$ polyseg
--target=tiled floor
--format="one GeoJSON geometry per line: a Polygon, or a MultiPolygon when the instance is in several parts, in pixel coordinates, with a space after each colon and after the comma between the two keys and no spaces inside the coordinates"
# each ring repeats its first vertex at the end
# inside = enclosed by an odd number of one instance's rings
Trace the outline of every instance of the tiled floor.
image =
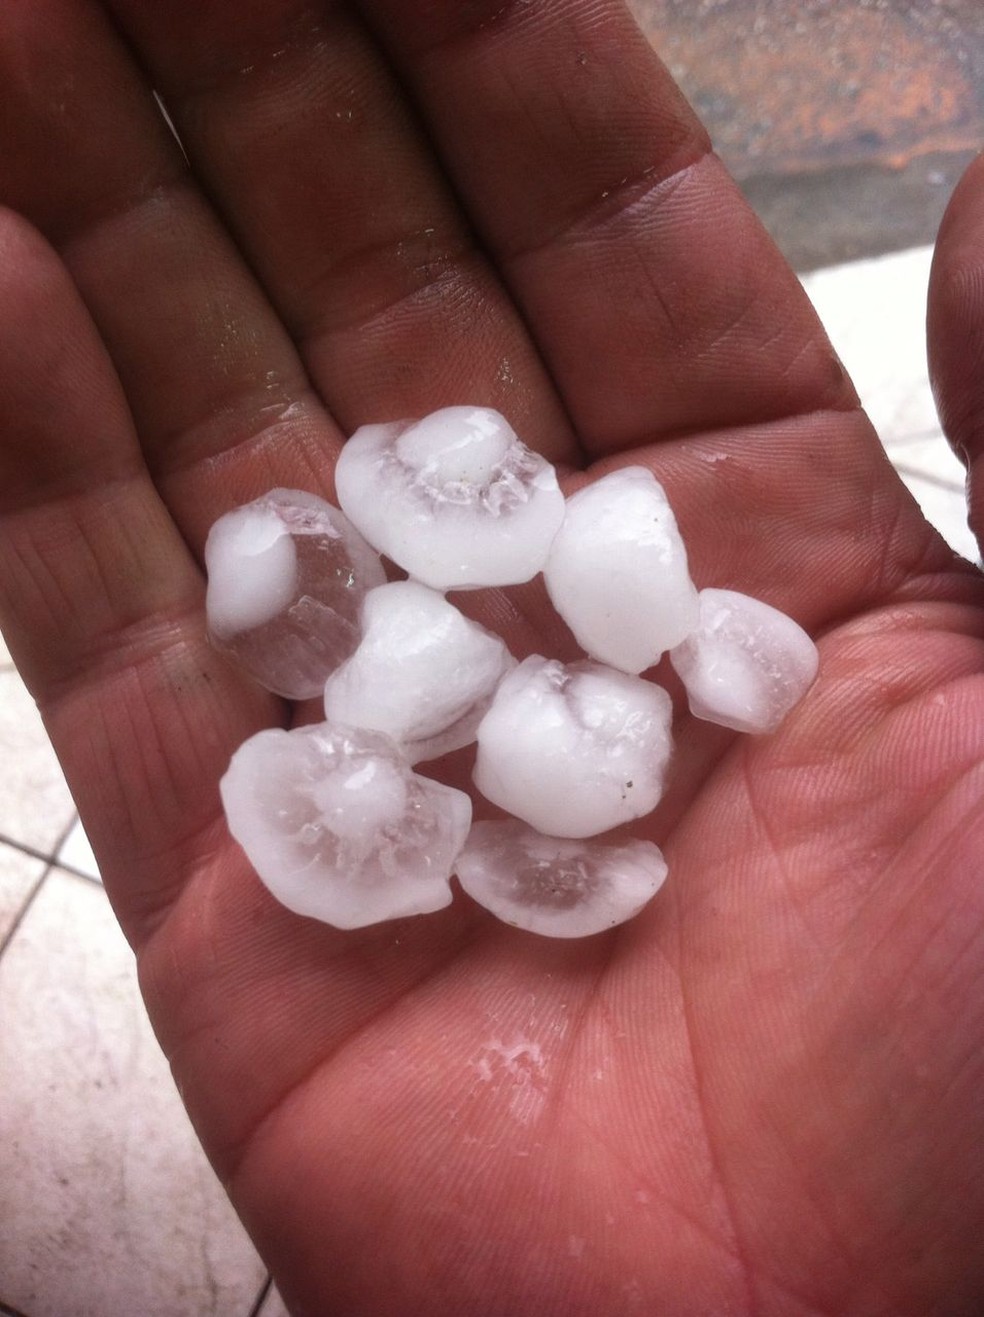
{"type": "MultiPolygon", "coordinates": [[[[277,1317],[285,1310],[196,1144],[138,1001],[132,958],[113,920],[70,796],[33,706],[5,650],[0,647],[0,1278],[0,1311],[36,1317],[260,1317],[277,1317]]],[[[939,433],[925,369],[922,334],[929,252],[921,250],[810,275],[805,281],[907,484],[956,549],[978,557],[965,521],[961,469],[939,433]]]]}
{"type": "Polygon", "coordinates": [[[925,309],[932,248],[924,247],[888,256],[827,269],[805,276],[803,281],[900,475],[920,504],[927,518],[939,528],[954,549],[975,562],[980,560],[980,552],[966,522],[964,470],[942,436],[928,378],[925,349],[925,309]]]}

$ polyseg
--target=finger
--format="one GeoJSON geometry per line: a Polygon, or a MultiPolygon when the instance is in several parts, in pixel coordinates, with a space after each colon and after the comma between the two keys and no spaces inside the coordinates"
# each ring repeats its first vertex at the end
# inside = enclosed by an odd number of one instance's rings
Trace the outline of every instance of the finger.
{"type": "Polygon", "coordinates": [[[312,390],[291,343],[244,262],[196,188],[182,154],[119,39],[98,7],[78,0],[40,0],[37,4],[12,7],[0,28],[0,200],[28,217],[60,251],[112,356],[152,470],[189,541],[199,549],[209,523],[226,508],[276,484],[318,488],[325,484],[328,456],[341,439],[312,390]]]}
{"type": "Polygon", "coordinates": [[[483,0],[463,6],[455,0],[359,0],[399,71],[416,94],[457,188],[517,297],[587,448],[596,456],[664,435],[855,405],[856,398],[797,282],[709,149],[708,138],[619,0],[558,0],[548,5],[483,0]]]}
{"type": "Polygon", "coordinates": [[[124,399],[102,345],[66,272],[37,234],[11,213],[0,211],[0,454],[0,621],[16,661],[41,709],[96,851],[109,890],[130,936],[137,937],[176,893],[183,860],[220,815],[216,784],[234,747],[253,731],[280,716],[279,703],[247,687],[208,645],[203,634],[201,576],[143,467],[124,399]]]}
{"type": "Polygon", "coordinates": [[[980,156],[970,167],[954,193],[940,229],[930,280],[927,329],[930,368],[939,415],[948,440],[968,467],[969,522],[980,543],[984,537],[984,321],[984,156],[980,156]]]}
{"type": "Polygon", "coordinates": [[[705,135],[621,2],[561,0],[550,5],[359,0],[399,71],[416,94],[450,173],[526,314],[589,455],[621,453],[652,465],[678,511],[699,585],[727,584],[768,599],[813,628],[897,595],[936,589],[953,562],[891,470],[802,289],[710,151],[705,135]]]}
{"type": "Polygon", "coordinates": [[[302,352],[307,367],[343,428],[349,431],[365,420],[423,413],[439,405],[465,401],[491,405],[507,413],[519,432],[551,457],[574,457],[569,425],[519,316],[478,248],[392,78],[387,64],[348,8],[284,0],[244,5],[228,0],[207,6],[176,0],[151,6],[136,0],[112,0],[112,7],[162,91],[192,160],[302,352]]]}

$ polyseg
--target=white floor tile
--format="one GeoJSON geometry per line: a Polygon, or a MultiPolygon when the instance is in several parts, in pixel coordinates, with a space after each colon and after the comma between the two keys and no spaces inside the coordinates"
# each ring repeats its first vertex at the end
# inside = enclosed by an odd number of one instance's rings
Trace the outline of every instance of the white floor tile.
{"type": "Polygon", "coordinates": [[[927,519],[935,525],[953,549],[971,561],[980,562],[980,550],[967,524],[966,471],[940,431],[933,435],[917,436],[888,447],[888,454],[904,482],[917,499],[927,519]]]}
{"type": "Polygon", "coordinates": [[[920,505],[925,516],[941,533],[953,549],[972,562],[980,561],[980,552],[975,539],[967,524],[967,507],[963,491],[931,481],[919,474],[910,474],[904,468],[900,468],[901,477],[920,505]]]}
{"type": "Polygon", "coordinates": [[[885,446],[910,435],[931,432],[939,427],[929,382],[925,333],[926,303],[932,248],[926,247],[817,271],[803,277],[804,284],[885,446]]]}
{"type": "Polygon", "coordinates": [[[59,848],[56,859],[59,864],[97,881],[101,881],[99,870],[91,846],[80,819],[76,819],[64,841],[59,848]]]}
{"type": "Polygon", "coordinates": [[[239,1317],[250,1312],[265,1272],[197,1145],[137,996],[133,961],[100,886],[56,870],[49,875],[0,961],[0,1221],[0,1300],[31,1317],[113,1317],[138,1313],[161,1317],[239,1317]]]}
{"type": "Polygon", "coordinates": [[[963,495],[966,482],[966,470],[949,446],[941,431],[934,434],[913,437],[892,447],[889,451],[889,456],[897,468],[911,475],[920,475],[938,483],[946,485],[963,495]]]}
{"type": "MultiPolygon", "coordinates": [[[[41,879],[46,866],[45,862],[29,855],[13,847],[0,843],[0,945],[4,942],[27,900],[41,879]]],[[[0,1102],[2,1102],[2,1088],[0,1088],[0,1102]]]]}
{"type": "Polygon", "coordinates": [[[10,669],[0,672],[0,834],[11,840],[49,854],[68,826],[74,811],[74,804],[37,709],[16,671],[10,669]]]}
{"type": "Polygon", "coordinates": [[[927,516],[956,551],[976,562],[981,555],[966,522],[963,467],[951,452],[941,432],[928,377],[925,334],[926,301],[933,248],[926,247],[817,271],[803,277],[803,282],[894,464],[927,516]]]}

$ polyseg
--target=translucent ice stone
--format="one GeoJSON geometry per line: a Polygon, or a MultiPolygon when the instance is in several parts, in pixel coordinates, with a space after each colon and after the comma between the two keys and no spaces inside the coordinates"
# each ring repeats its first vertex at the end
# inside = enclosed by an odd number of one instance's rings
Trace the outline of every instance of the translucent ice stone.
{"type": "Polygon", "coordinates": [[[346,929],[440,909],[451,901],[449,878],[471,823],[471,803],[467,794],[416,775],[392,740],[380,734],[324,724],[284,731],[277,729],[262,731],[245,742],[234,755],[220,788],[230,830],[271,893],[291,910],[346,929]]]}
{"type": "Polygon", "coordinates": [[[438,592],[416,582],[406,581],[383,585],[367,594],[362,609],[363,639],[354,654],[328,678],[325,689],[325,710],[328,720],[382,731],[401,744],[412,762],[433,758],[470,743],[502,676],[514,663],[503,641],[467,618],[438,592]]]}
{"type": "Polygon", "coordinates": [[[550,598],[583,649],[595,659],[637,675],[657,662],[663,652],[679,644],[698,622],[697,592],[688,574],[687,555],[666,495],[651,473],[641,467],[628,467],[608,474],[569,498],[564,521],[552,547],[543,573],[550,598]]]}
{"type": "Polygon", "coordinates": [[[504,585],[530,580],[542,567],[563,515],[564,503],[552,466],[521,443],[501,414],[481,407],[448,407],[418,421],[364,426],[345,444],[336,469],[336,487],[342,508],[367,539],[415,578],[438,590],[504,585]]]}
{"type": "Polygon", "coordinates": [[[301,699],[321,694],[326,676],[354,651],[359,641],[358,612],[366,591],[386,581],[379,557],[337,508],[316,496],[301,491],[277,489],[251,503],[227,513],[213,525],[204,548],[208,579],[206,602],[207,625],[214,643],[231,652],[261,685],[288,698],[301,699]]]}
{"type": "Polygon", "coordinates": [[[708,589],[700,591],[700,618],[697,630],[671,653],[671,662],[686,686],[691,711],[697,716],[742,732],[756,733],[773,732],[814,681],[818,665],[818,650],[806,632],[788,616],[758,599],[730,590],[708,589]]]}
{"type": "Polygon", "coordinates": [[[475,783],[485,797],[550,837],[587,838],[650,812],[659,801],[671,749],[671,702],[666,692],[653,683],[586,661],[569,666],[534,655],[518,666],[501,684],[479,728],[475,783]]]}
{"type": "Polygon", "coordinates": [[[455,867],[461,886],[474,900],[508,924],[551,937],[574,938],[598,933],[632,918],[650,900],[666,878],[667,867],[659,848],[650,842],[637,841],[620,844],[559,839],[542,835],[516,820],[475,823],[455,867]]]}

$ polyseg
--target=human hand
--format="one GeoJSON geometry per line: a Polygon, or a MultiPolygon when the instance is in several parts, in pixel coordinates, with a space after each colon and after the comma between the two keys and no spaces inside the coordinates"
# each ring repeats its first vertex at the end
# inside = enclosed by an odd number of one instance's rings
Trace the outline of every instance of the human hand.
{"type": "MultiPolygon", "coordinates": [[[[8,8],[0,38],[0,201],[41,229],[58,256],[12,212],[0,220],[0,616],[12,650],[44,713],[139,965],[149,1009],[202,1142],[289,1303],[312,1314],[974,1311],[984,1290],[982,1136],[982,659],[980,575],[951,556],[895,478],[796,281],[762,233],[643,40],[616,3],[366,0],[350,9],[301,2],[37,0],[8,8]],[[576,483],[621,463],[646,463],[668,488],[698,581],[755,593],[791,613],[820,639],[821,680],[775,737],[740,739],[682,717],[672,792],[644,830],[665,846],[671,878],[633,924],[582,943],[548,943],[498,924],[460,896],[441,914],[346,934],[295,917],[274,904],[226,833],[216,783],[246,735],[293,715],[234,671],[203,637],[201,548],[219,513],[277,484],[331,492],[331,459],[354,426],[460,401],[496,406],[576,483]],[[148,87],[160,87],[189,153],[189,166],[154,111],[148,87]]],[[[938,253],[932,327],[943,419],[971,452],[980,407],[984,169],[962,187],[938,253]]],[[[536,586],[500,593],[488,607],[516,653],[560,653],[564,642],[536,586]]]]}

